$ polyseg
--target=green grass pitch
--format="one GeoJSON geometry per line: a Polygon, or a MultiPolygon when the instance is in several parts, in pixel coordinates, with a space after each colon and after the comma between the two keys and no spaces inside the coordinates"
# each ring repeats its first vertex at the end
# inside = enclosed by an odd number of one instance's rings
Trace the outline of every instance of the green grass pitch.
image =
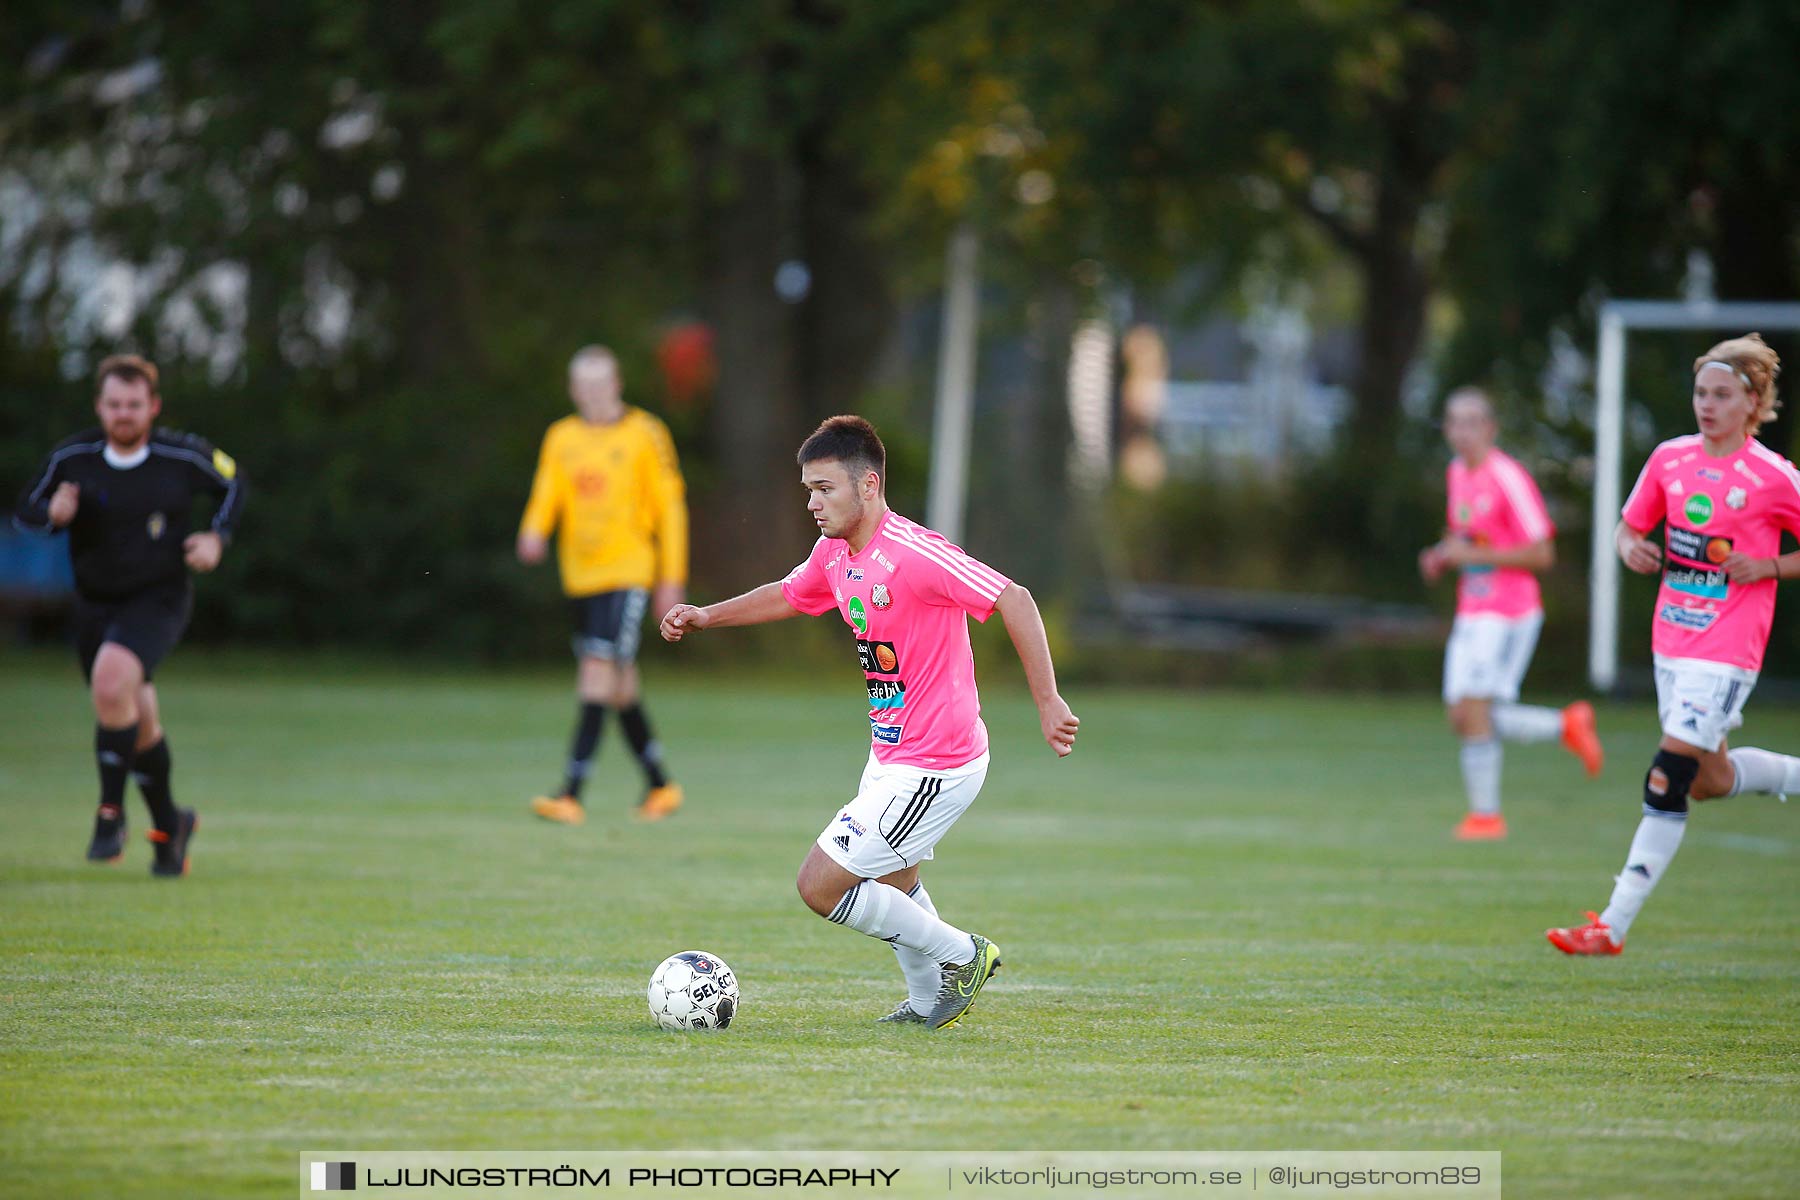
{"type": "MultiPolygon", "coordinates": [[[[1699,809],[1680,856],[1617,960],[1569,960],[1542,933],[1603,903],[1638,817],[1640,778],[1657,735],[1648,703],[1602,708],[1610,770],[1594,784],[1556,747],[1508,748],[1509,842],[1465,847],[1448,837],[1461,805],[1453,743],[1431,699],[1070,690],[1084,729],[1074,757],[1055,760],[1023,695],[997,686],[986,697],[995,759],[985,792],[925,872],[944,916],[998,940],[1007,965],[962,1026],[942,1034],[874,1026],[903,990],[889,949],[810,915],[792,893],[793,868],[859,774],[866,734],[853,670],[821,670],[816,686],[651,669],[650,710],[690,802],[672,821],[636,826],[626,815],[640,788],[616,725],[608,727],[585,828],[533,821],[525,801],[555,777],[571,716],[568,675],[322,670],[239,655],[176,657],[162,677],[180,799],[203,812],[189,879],[151,880],[139,800],[126,862],[112,869],[82,862],[92,805],[91,724],[77,674],[60,657],[0,657],[0,1195],[290,1195],[301,1149],[1457,1149],[1502,1151],[1508,1196],[1792,1196],[1800,1157],[1800,808],[1752,797],[1699,809]],[[724,955],[743,981],[742,1019],[718,1035],[668,1035],[650,1024],[643,987],[661,957],[694,946],[724,955]]],[[[1744,743],[1800,750],[1800,711],[1752,702],[1744,743]]]]}

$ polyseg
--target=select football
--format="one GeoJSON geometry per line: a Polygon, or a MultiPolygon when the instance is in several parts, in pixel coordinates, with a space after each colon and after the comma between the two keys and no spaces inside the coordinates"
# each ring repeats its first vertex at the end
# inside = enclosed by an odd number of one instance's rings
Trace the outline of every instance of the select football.
{"type": "Polygon", "coordinates": [[[672,1030],[725,1028],[740,1011],[740,993],[735,974],[719,956],[691,949],[671,956],[657,967],[650,980],[647,995],[650,1013],[661,1028],[672,1030]]]}

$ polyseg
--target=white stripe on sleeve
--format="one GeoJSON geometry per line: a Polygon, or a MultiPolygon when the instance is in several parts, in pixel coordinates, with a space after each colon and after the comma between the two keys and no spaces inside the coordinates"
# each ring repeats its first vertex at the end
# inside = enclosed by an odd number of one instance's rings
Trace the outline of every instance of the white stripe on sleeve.
{"type": "Polygon", "coordinates": [[[1533,543],[1552,537],[1553,528],[1546,509],[1524,469],[1508,458],[1495,461],[1495,477],[1508,497],[1509,502],[1527,538],[1533,543]]]}
{"type": "Polygon", "coordinates": [[[888,530],[897,540],[943,568],[990,602],[996,601],[1006,585],[1004,578],[966,554],[957,551],[948,543],[929,540],[896,523],[888,530]]]}

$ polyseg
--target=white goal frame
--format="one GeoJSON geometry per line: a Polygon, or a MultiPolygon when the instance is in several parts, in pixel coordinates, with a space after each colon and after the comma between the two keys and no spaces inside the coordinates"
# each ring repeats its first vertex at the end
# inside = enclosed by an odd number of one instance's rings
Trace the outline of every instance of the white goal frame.
{"type": "Polygon", "coordinates": [[[1800,302],[1704,302],[1617,300],[1605,303],[1600,313],[1597,366],[1595,429],[1595,457],[1590,584],[1589,679],[1594,688],[1605,693],[1616,685],[1618,672],[1618,615],[1621,564],[1614,550],[1612,533],[1622,506],[1621,479],[1624,415],[1624,380],[1627,333],[1632,330],[1682,330],[1727,331],[1735,335],[1752,330],[1800,330],[1800,302]]]}

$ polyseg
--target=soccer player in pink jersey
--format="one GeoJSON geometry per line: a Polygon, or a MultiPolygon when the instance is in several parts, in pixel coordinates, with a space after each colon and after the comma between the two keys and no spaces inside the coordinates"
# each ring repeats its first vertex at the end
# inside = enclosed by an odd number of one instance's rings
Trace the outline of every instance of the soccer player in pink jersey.
{"type": "Polygon", "coordinates": [[[1598,775],[1604,760],[1591,705],[1581,700],[1560,709],[1516,703],[1544,618],[1536,574],[1554,564],[1554,528],[1536,484],[1522,466],[1495,445],[1497,425],[1490,401],[1482,390],[1465,386],[1448,397],[1443,429],[1454,456],[1447,470],[1447,536],[1418,555],[1421,575],[1430,584],[1451,568],[1459,569],[1456,615],[1445,655],[1443,694],[1452,727],[1461,740],[1460,758],[1469,810],[1454,831],[1459,840],[1498,840],[1507,835],[1500,799],[1502,739],[1525,742],[1560,740],[1582,760],[1590,775],[1598,775]]]}
{"type": "Polygon", "coordinates": [[[803,444],[797,456],[811,513],[821,533],[809,556],[783,579],[708,607],[677,604],[662,618],[660,633],[674,643],[691,630],[762,623],[837,610],[856,635],[856,651],[867,683],[872,750],[856,796],[835,814],[801,864],[796,883],[804,902],[820,915],[892,945],[908,985],[908,998],[880,1021],[946,1028],[962,1018],[1000,962],[1000,950],[988,939],[943,922],[918,876],[920,864],[977,796],[989,768],[988,737],[980,712],[967,619],[1000,614],[1024,667],[1045,740],[1060,758],[1071,752],[1080,722],[1058,692],[1044,625],[1031,593],[931,531],[889,510],[885,497],[885,449],[871,424],[857,415],[828,418],[803,444]]]}
{"type": "Polygon", "coordinates": [[[1784,795],[1800,788],[1800,759],[1753,748],[1727,749],[1726,733],[1742,724],[1742,711],[1757,679],[1772,624],[1777,582],[1800,571],[1800,552],[1780,555],[1782,530],[1800,535],[1800,471],[1756,440],[1757,429],[1775,416],[1779,357],[1754,333],[1717,344],[1695,361],[1692,402],[1699,433],[1665,441],[1652,452],[1623,508],[1614,543],[1625,565],[1638,573],[1662,575],[1652,627],[1652,646],[1662,739],[1644,783],[1642,817],[1606,909],[1582,926],[1547,930],[1550,942],[1568,954],[1617,955],[1630,927],[1680,847],[1691,799],[1704,800],[1754,792],[1784,795]],[[1662,549],[1647,538],[1660,523],[1666,526],[1662,549]]]}

